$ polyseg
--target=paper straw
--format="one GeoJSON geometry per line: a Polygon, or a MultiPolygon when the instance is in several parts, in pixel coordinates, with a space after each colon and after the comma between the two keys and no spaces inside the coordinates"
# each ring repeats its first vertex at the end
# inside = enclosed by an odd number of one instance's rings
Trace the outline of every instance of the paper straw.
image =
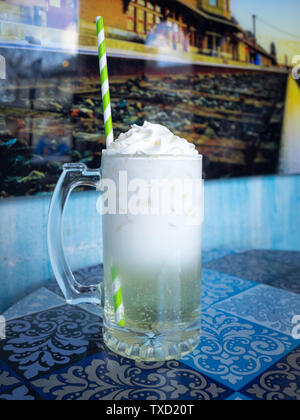
{"type": "Polygon", "coordinates": [[[111,145],[114,140],[112,121],[111,107],[109,85],[107,63],[106,44],[105,40],[104,25],[103,18],[98,16],[96,22],[97,30],[98,44],[98,48],[100,64],[100,72],[102,95],[104,120],[106,140],[106,146],[107,148],[111,145]]]}
{"type": "Polygon", "coordinates": [[[112,270],[112,277],[113,293],[114,307],[116,319],[117,324],[122,327],[126,326],[125,325],[125,318],[123,301],[121,283],[119,276],[116,269],[115,271],[114,267],[112,270]]]}
{"type": "MultiPolygon", "coordinates": [[[[105,38],[103,17],[97,17],[96,21],[97,29],[98,47],[100,67],[101,88],[102,92],[103,108],[106,142],[106,146],[107,148],[113,143],[114,139],[112,123],[112,119],[110,97],[107,63],[106,45],[105,38]]],[[[125,320],[123,300],[122,294],[121,283],[118,272],[113,267],[112,272],[112,279],[113,295],[115,315],[117,324],[123,328],[125,325],[125,320]]]]}

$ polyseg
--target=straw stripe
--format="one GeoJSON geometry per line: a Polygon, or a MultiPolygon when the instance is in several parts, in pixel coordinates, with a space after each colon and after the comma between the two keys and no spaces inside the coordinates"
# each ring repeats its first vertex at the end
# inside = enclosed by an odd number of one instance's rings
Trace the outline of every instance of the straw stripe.
{"type": "Polygon", "coordinates": [[[103,69],[106,65],[107,67],[107,58],[105,55],[101,57],[100,60],[100,71],[102,72],[103,69]]]}
{"type": "Polygon", "coordinates": [[[104,66],[102,70],[101,71],[100,75],[101,79],[104,82],[102,83],[107,83],[109,89],[108,75],[108,71],[107,66],[104,66]]]}
{"type": "Polygon", "coordinates": [[[119,307],[115,314],[116,316],[116,321],[118,325],[124,327],[125,325],[124,314],[124,310],[123,305],[119,307]]]}
{"type": "MultiPolygon", "coordinates": [[[[111,134],[110,135],[112,134],[112,125],[111,116],[108,121],[105,124],[105,131],[111,134]]],[[[106,137],[109,138],[109,135],[106,137]]]]}
{"type": "Polygon", "coordinates": [[[108,73],[106,47],[104,26],[103,17],[97,17],[96,25],[97,27],[98,49],[99,55],[100,79],[101,79],[101,89],[103,102],[104,124],[105,126],[106,144],[108,148],[114,140],[111,110],[108,73]]]}
{"type": "Polygon", "coordinates": [[[112,272],[112,287],[114,306],[116,321],[119,326],[125,326],[125,314],[123,302],[121,283],[120,277],[119,277],[117,272],[113,267],[112,272]]]}
{"type": "Polygon", "coordinates": [[[116,293],[114,295],[114,302],[115,310],[117,311],[122,304],[122,294],[121,289],[118,289],[116,293]]]}
{"type": "MultiPolygon", "coordinates": [[[[108,79],[104,80],[102,86],[102,96],[104,100],[104,96],[107,95],[108,100],[110,100],[109,95],[110,97],[109,92],[109,84],[108,79]]],[[[111,103],[107,104],[110,105],[110,104],[111,103]]]]}
{"type": "Polygon", "coordinates": [[[110,102],[110,98],[109,91],[107,91],[103,96],[103,107],[105,110],[108,106],[109,107],[110,102]]]}
{"type": "Polygon", "coordinates": [[[98,35],[98,45],[100,46],[103,42],[105,40],[105,36],[104,29],[101,29],[100,33],[98,35]]]}
{"type": "Polygon", "coordinates": [[[107,140],[109,144],[113,143],[114,139],[114,136],[112,131],[107,137],[107,140]]]}
{"type": "Polygon", "coordinates": [[[112,288],[113,294],[114,296],[121,287],[121,284],[119,279],[117,276],[113,281],[113,286],[112,288]]]}
{"type": "Polygon", "coordinates": [[[110,111],[109,113],[109,108],[106,108],[104,112],[104,119],[105,125],[106,123],[109,119],[111,115],[110,111]]]}

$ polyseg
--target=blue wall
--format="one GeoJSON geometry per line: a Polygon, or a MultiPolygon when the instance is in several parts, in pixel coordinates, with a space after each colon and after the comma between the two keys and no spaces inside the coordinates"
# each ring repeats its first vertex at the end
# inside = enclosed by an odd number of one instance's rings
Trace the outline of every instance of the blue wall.
{"type": "MultiPolygon", "coordinates": [[[[206,182],[205,193],[205,222],[203,236],[203,248],[208,250],[214,248],[247,249],[251,248],[266,249],[300,250],[300,176],[279,176],[277,177],[268,177],[248,178],[206,182]]],[[[3,200],[0,205],[0,313],[24,296],[49,280],[52,276],[47,252],[46,231],[47,217],[50,197],[48,195],[37,197],[28,197],[3,200]]],[[[101,262],[102,245],[101,240],[101,226],[100,219],[96,211],[96,201],[99,194],[92,192],[78,192],[71,197],[66,216],[65,231],[65,247],[73,270],[101,262]]]]}
{"type": "Polygon", "coordinates": [[[251,248],[262,249],[289,250],[300,250],[300,176],[272,176],[268,177],[246,178],[217,181],[210,181],[206,183],[205,210],[204,249],[213,247],[247,249],[251,248]]]}

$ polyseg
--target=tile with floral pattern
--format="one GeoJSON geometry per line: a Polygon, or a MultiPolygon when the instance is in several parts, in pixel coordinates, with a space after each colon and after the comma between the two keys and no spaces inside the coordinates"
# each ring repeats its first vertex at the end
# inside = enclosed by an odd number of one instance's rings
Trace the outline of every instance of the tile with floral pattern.
{"type": "Polygon", "coordinates": [[[28,389],[26,385],[22,385],[22,386],[9,390],[4,393],[0,394],[0,400],[17,401],[31,401],[36,399],[32,392],[28,389]]]}
{"type": "Polygon", "coordinates": [[[1,360],[0,361],[0,394],[9,389],[22,384],[22,381],[20,377],[5,363],[1,360]]]}
{"type": "Polygon", "coordinates": [[[233,275],[239,278],[245,279],[262,283],[266,283],[286,276],[290,273],[295,270],[295,266],[274,260],[271,261],[262,257],[261,255],[252,255],[248,252],[244,252],[224,257],[203,265],[206,268],[233,275]]]}
{"type": "Polygon", "coordinates": [[[237,253],[237,251],[225,249],[213,249],[209,250],[203,250],[202,255],[202,260],[203,264],[208,263],[215,260],[219,259],[223,257],[237,253]]]}
{"type": "Polygon", "coordinates": [[[257,286],[257,283],[246,280],[241,279],[234,276],[212,270],[207,269],[203,269],[202,276],[202,306],[209,306],[228,298],[241,292],[257,286]]]}
{"type": "Polygon", "coordinates": [[[97,352],[102,348],[102,330],[99,318],[83,310],[70,306],[67,305],[35,314],[29,315],[23,318],[17,320],[9,321],[6,326],[6,340],[0,341],[0,358],[3,360],[19,374],[27,379],[33,378],[71,363],[75,360],[82,358],[89,354],[97,352]]]}
{"type": "Polygon", "coordinates": [[[227,398],[227,400],[238,401],[247,401],[252,399],[250,398],[249,398],[244,395],[237,392],[231,395],[231,396],[227,398]]]}
{"type": "Polygon", "coordinates": [[[46,288],[42,287],[29,295],[22,299],[6,311],[3,315],[7,321],[25,316],[31,314],[39,312],[56,307],[63,305],[65,305],[65,301],[54,293],[50,291],[46,288]]]}
{"type": "Polygon", "coordinates": [[[271,250],[249,250],[246,255],[258,257],[279,262],[286,264],[295,266],[300,268],[300,252],[294,251],[271,250]]]}
{"type": "Polygon", "coordinates": [[[268,283],[272,286],[275,287],[295,293],[300,294],[300,269],[296,269],[284,277],[281,277],[270,282],[268,283]]]}
{"type": "Polygon", "coordinates": [[[257,377],[240,391],[251,399],[262,400],[300,400],[300,346],[294,350],[257,377]]]}
{"type": "Polygon", "coordinates": [[[200,345],[190,354],[180,361],[237,391],[270,366],[276,361],[296,347],[298,342],[292,338],[286,335],[251,322],[234,315],[217,310],[212,306],[203,311],[202,326],[202,332],[200,345]]]}
{"type": "Polygon", "coordinates": [[[258,285],[258,286],[216,304],[215,307],[216,308],[256,323],[283,333],[291,336],[293,327],[292,320],[295,314],[300,314],[300,296],[277,288],[266,285],[258,285]]]}
{"type": "Polygon", "coordinates": [[[107,349],[103,352],[86,358],[63,369],[32,381],[31,385],[44,399],[68,400],[197,400],[225,399],[233,393],[231,389],[177,361],[150,363],[137,363],[131,360],[119,357],[107,349]]]}
{"type": "MultiPolygon", "coordinates": [[[[95,266],[82,269],[75,272],[74,271],[74,275],[76,279],[80,284],[87,285],[94,285],[98,284],[102,282],[104,277],[104,271],[103,266],[104,265],[100,264],[95,266]]],[[[64,297],[63,296],[62,292],[55,279],[52,279],[46,286],[49,290],[62,297],[64,297]]]]}

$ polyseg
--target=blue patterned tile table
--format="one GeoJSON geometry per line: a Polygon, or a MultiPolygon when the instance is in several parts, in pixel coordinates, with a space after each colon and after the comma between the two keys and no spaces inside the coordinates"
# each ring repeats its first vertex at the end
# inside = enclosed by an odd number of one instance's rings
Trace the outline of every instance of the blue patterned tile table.
{"type": "MultiPolygon", "coordinates": [[[[201,343],[194,352],[180,360],[163,363],[138,363],[118,356],[107,349],[102,340],[101,321],[97,307],[86,305],[75,307],[66,305],[58,286],[53,282],[30,295],[11,308],[3,315],[6,321],[5,335],[0,342],[0,400],[86,400],[90,399],[101,400],[258,400],[277,399],[300,400],[300,253],[290,252],[252,250],[245,252],[222,250],[212,250],[203,254],[203,310],[201,343]]],[[[103,273],[102,266],[82,270],[76,274],[81,282],[95,283],[103,273]]]]}

